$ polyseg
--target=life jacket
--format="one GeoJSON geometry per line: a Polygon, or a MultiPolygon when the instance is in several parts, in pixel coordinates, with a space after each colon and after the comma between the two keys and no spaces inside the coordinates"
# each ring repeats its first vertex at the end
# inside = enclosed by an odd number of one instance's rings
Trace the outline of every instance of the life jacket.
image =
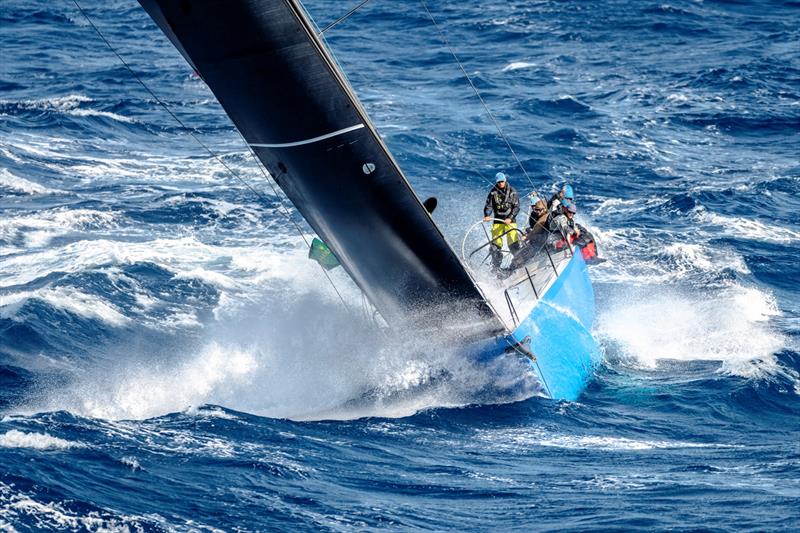
{"type": "Polygon", "coordinates": [[[488,216],[487,209],[491,209],[497,218],[516,218],[519,208],[519,201],[517,193],[510,184],[506,183],[505,189],[501,189],[496,186],[492,188],[487,199],[487,203],[485,211],[486,216],[488,216]]]}
{"type": "Polygon", "coordinates": [[[551,215],[548,220],[548,227],[551,232],[561,233],[564,234],[563,228],[567,230],[567,235],[563,236],[571,235],[575,229],[575,221],[570,219],[562,213],[555,215],[551,215]]]}

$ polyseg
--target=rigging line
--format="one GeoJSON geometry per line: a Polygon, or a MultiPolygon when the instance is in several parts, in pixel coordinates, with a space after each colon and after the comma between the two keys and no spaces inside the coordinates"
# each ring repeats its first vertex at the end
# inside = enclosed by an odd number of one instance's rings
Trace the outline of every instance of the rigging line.
{"type": "MultiPolygon", "coordinates": [[[[342,22],[353,14],[371,0],[364,0],[357,5],[340,18],[329,24],[321,31],[317,25],[317,35],[324,39],[325,39],[324,33],[335,26],[342,22]]],[[[482,175],[479,171],[475,170],[475,173],[484,180],[487,184],[494,185],[494,182],[482,175]]],[[[346,73],[339,61],[333,56],[343,73],[346,73]]],[[[332,56],[334,55],[332,49],[329,45],[328,48],[332,56]]],[[[309,19],[313,20],[309,14],[309,19]]],[[[349,78],[349,75],[345,74],[345,76],[349,78]]],[[[316,22],[314,22],[314,23],[316,27],[316,22]]]]}
{"type": "Polygon", "coordinates": [[[486,112],[494,124],[499,134],[507,146],[516,162],[529,182],[532,188],[535,188],[532,179],[531,179],[502,129],[483,98],[480,94],[449,42],[443,31],[439,26],[429,9],[425,0],[419,0],[438,32],[440,37],[448,49],[458,65],[461,71],[483,106],[486,112]]]}
{"type": "Polygon", "coordinates": [[[549,386],[546,381],[543,373],[537,359],[535,357],[535,353],[534,356],[534,363],[538,371],[540,379],[541,379],[551,399],[552,397],[553,399],[553,395],[549,386]]]}
{"type": "MultiPolygon", "coordinates": [[[[79,11],[100,38],[123,65],[131,75],[150,95],[185,131],[232,175],[263,202],[269,204],[268,199],[259,191],[252,186],[226,163],[201,140],[194,133],[151,89],[136,73],[105,37],[80,5],[77,0],[72,0],[79,11]]],[[[256,160],[257,165],[278,199],[278,206],[282,213],[293,225],[306,245],[310,245],[299,224],[291,217],[289,212],[281,202],[280,197],[274,184],[268,178],[262,166],[258,162],[253,151],[245,141],[251,154],[256,160]]],[[[349,312],[349,307],[327,271],[323,270],[324,274],[345,308],[349,312]]],[[[236,128],[240,136],[244,140],[240,131],[236,128]]]]}
{"type": "MultiPolygon", "coordinates": [[[[310,244],[298,223],[292,217],[280,200],[280,196],[274,183],[256,155],[252,147],[247,142],[243,135],[238,128],[234,128],[247,147],[249,152],[257,167],[260,171],[265,180],[272,190],[275,196],[279,199],[278,206],[285,216],[293,225],[306,245],[310,247],[310,244]]],[[[351,311],[349,306],[335,284],[328,271],[322,268],[323,273],[347,312],[351,311]]]]}
{"type": "Polygon", "coordinates": [[[326,27],[319,31],[318,36],[322,36],[326,31],[332,28],[342,22],[348,18],[371,0],[364,0],[361,2],[345,14],[333,22],[327,25],[326,27]]]}

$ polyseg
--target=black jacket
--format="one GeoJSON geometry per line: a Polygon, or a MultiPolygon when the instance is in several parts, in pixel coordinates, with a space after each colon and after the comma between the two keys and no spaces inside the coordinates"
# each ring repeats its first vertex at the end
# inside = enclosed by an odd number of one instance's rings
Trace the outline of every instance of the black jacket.
{"type": "Polygon", "coordinates": [[[510,219],[514,222],[520,209],[520,204],[518,195],[515,189],[507,182],[505,188],[501,189],[495,185],[489,192],[484,209],[484,216],[491,216],[494,212],[494,217],[500,219],[510,219]]]}

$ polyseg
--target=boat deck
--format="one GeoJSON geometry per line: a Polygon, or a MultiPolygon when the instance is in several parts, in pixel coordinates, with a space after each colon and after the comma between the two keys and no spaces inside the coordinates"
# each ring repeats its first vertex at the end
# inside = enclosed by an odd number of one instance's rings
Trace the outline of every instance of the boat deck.
{"type": "Polygon", "coordinates": [[[558,277],[572,257],[572,252],[567,248],[560,251],[554,251],[543,248],[505,280],[497,280],[485,281],[480,284],[490,302],[509,330],[513,330],[519,322],[527,316],[558,277]]]}

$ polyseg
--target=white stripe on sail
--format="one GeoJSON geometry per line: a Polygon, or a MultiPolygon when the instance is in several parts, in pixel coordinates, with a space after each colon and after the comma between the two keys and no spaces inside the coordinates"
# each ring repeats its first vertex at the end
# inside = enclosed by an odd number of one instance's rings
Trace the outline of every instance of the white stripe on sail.
{"type": "Polygon", "coordinates": [[[250,146],[256,147],[273,148],[280,148],[297,146],[309,144],[323,140],[363,128],[365,127],[363,123],[332,132],[327,134],[312,138],[295,142],[270,144],[258,143],[250,143],[250,146]]]}

